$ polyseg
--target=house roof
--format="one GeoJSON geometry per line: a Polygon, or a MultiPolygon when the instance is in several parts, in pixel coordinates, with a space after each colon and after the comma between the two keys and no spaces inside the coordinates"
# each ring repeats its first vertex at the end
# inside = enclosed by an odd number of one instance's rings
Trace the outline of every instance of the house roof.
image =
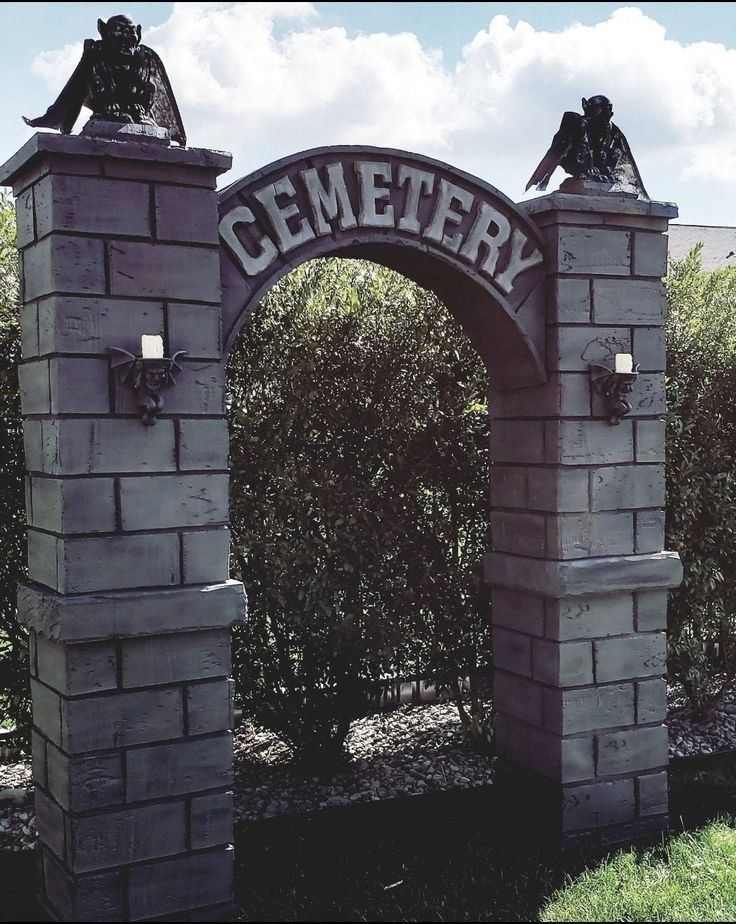
{"type": "Polygon", "coordinates": [[[684,258],[697,243],[702,243],[701,260],[702,269],[709,270],[727,266],[736,266],[736,227],[699,225],[669,224],[669,254],[672,259],[679,260],[684,258]]]}

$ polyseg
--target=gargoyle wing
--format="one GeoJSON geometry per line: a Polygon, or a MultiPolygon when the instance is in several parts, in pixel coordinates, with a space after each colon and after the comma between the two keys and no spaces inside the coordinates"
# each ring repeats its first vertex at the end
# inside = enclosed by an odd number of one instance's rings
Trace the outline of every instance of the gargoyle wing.
{"type": "Polygon", "coordinates": [[[123,381],[127,381],[133,372],[136,360],[136,356],[125,349],[112,347],[109,350],[111,354],[111,368],[117,370],[123,381]]]}
{"type": "Polygon", "coordinates": [[[549,149],[533,173],[526,186],[525,192],[535,185],[541,191],[546,190],[549,181],[554,171],[569,155],[572,147],[581,131],[582,116],[573,112],[565,112],[562,118],[560,128],[554,136],[549,149]]]}
{"type": "Polygon", "coordinates": [[[168,376],[170,383],[175,384],[174,374],[173,376],[174,369],[180,372],[183,368],[179,361],[180,358],[188,355],[188,351],[176,351],[171,358],[171,365],[168,376]]]}
{"type": "Polygon", "coordinates": [[[644,185],[642,179],[626,138],[622,131],[612,123],[611,127],[615,133],[615,142],[617,150],[617,160],[615,171],[617,181],[635,188],[641,198],[650,199],[644,185]]]}
{"type": "Polygon", "coordinates": [[[23,118],[26,124],[32,127],[59,129],[62,133],[69,134],[72,130],[87,96],[96,41],[88,38],[84,43],[84,48],[82,56],[71,76],[55,101],[42,116],[33,119],[23,118]]]}
{"type": "Polygon", "coordinates": [[[156,88],[150,113],[151,117],[158,126],[168,129],[171,139],[184,147],[186,143],[186,136],[181,117],[168,77],[162,61],[156,52],[146,46],[145,47],[152,78],[155,84],[156,88]]]}

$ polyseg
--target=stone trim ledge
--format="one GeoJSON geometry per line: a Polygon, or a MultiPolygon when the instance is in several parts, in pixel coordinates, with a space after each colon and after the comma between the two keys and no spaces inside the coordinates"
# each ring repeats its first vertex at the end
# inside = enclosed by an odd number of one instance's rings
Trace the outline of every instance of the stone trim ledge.
{"type": "Polygon", "coordinates": [[[497,587],[511,588],[555,598],[579,595],[651,590],[678,586],[682,579],[683,570],[678,552],[663,552],[630,556],[590,558],[565,561],[551,561],[490,551],[484,558],[484,577],[487,584],[497,587]]]}
{"type": "Polygon", "coordinates": [[[171,589],[80,595],[61,595],[37,585],[21,584],[18,589],[18,621],[41,636],[50,640],[73,643],[118,637],[128,638],[218,628],[229,628],[244,620],[246,609],[245,591],[241,582],[229,580],[222,583],[171,589]]]}

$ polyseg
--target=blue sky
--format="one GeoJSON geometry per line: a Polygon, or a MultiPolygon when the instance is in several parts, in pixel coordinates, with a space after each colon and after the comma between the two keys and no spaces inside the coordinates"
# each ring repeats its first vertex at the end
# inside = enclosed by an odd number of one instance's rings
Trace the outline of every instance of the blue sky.
{"type": "MultiPolygon", "coordinates": [[[[616,122],[626,134],[652,197],[678,202],[683,222],[736,225],[736,4],[726,3],[246,3],[1,3],[0,24],[7,38],[1,63],[5,101],[0,114],[0,161],[10,156],[31,134],[20,115],[38,116],[55,96],[76,62],[83,38],[96,34],[96,19],[124,11],[143,25],[144,39],[163,56],[193,145],[231,150],[236,160],[228,182],[281,156],[321,144],[364,143],[399,147],[435,156],[478,175],[517,200],[524,197],[524,183],[546,149],[565,109],[579,109],[580,96],[605,93],[613,99],[616,122]]],[[[564,178],[558,171],[550,188],[564,178]]]]}

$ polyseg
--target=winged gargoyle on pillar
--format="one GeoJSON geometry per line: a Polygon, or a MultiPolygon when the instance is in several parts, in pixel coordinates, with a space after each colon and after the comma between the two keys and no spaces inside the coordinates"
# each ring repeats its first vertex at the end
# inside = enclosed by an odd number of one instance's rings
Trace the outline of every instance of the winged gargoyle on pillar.
{"type": "Polygon", "coordinates": [[[41,117],[25,120],[29,126],[58,129],[67,135],[71,132],[83,105],[92,110],[91,121],[148,125],[168,130],[170,138],[183,146],[186,142],[186,136],[177,104],[161,59],[152,49],[140,43],[142,28],[123,15],[117,15],[105,22],[99,18],[98,27],[101,39],[85,39],[83,54],[77,66],[56,100],[41,117]]]}
{"type": "Polygon", "coordinates": [[[581,192],[606,192],[636,194],[640,198],[649,198],[625,136],[611,120],[614,108],[607,97],[598,95],[582,100],[583,114],[565,111],[559,129],[553,139],[549,149],[526,185],[526,190],[535,185],[540,190],[545,190],[555,168],[559,166],[572,176],[561,184],[560,191],[581,192]]]}

